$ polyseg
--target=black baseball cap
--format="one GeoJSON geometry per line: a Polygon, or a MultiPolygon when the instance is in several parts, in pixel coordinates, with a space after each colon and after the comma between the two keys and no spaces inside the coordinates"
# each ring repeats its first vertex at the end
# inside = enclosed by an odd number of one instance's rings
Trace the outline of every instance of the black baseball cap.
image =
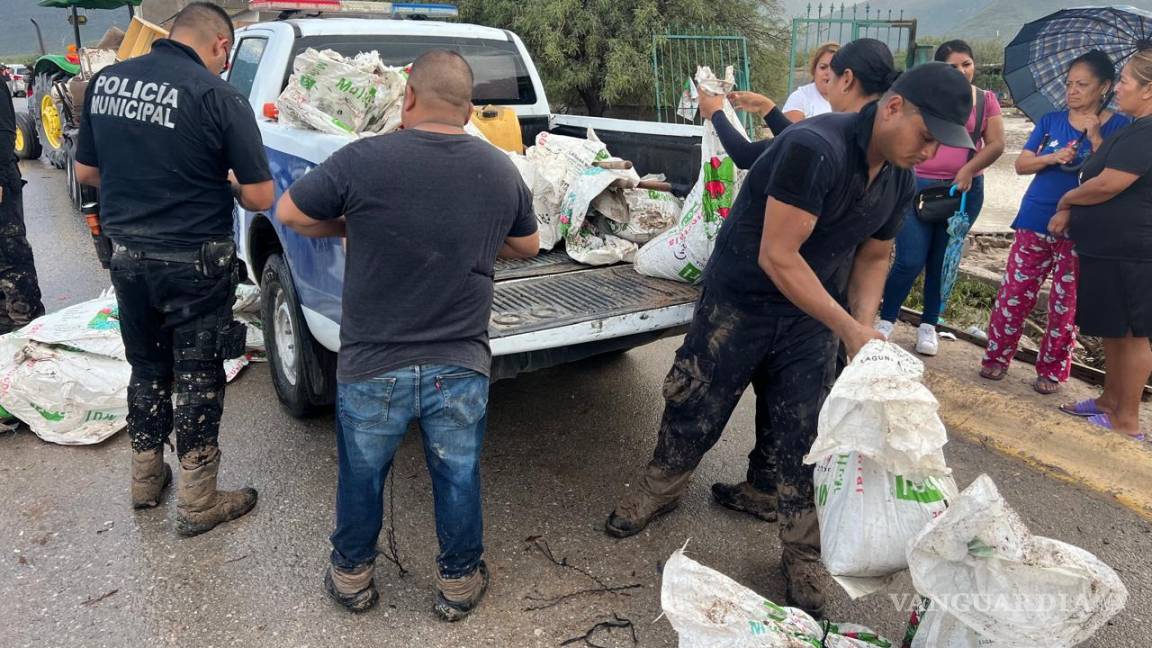
{"type": "Polygon", "coordinates": [[[915,67],[903,73],[892,86],[891,90],[917,107],[933,137],[942,144],[954,147],[971,149],[975,148],[966,126],[973,107],[972,86],[964,75],[946,62],[928,62],[915,67]]]}

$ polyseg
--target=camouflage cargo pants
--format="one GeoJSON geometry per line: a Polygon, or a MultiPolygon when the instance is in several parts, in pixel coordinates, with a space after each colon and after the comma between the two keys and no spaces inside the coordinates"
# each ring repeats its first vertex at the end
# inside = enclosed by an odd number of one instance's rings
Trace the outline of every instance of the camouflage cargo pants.
{"type": "Polygon", "coordinates": [[[749,457],[747,480],[760,490],[777,493],[782,537],[786,552],[798,553],[802,559],[819,556],[819,536],[814,507],[813,468],[801,462],[816,437],[818,415],[834,373],[838,341],[823,324],[805,315],[782,316],[751,312],[705,291],[701,297],[688,333],[664,384],[665,406],[653,463],[674,473],[695,469],[705,453],[717,443],[744,391],[751,383],[756,393],[756,443],[749,457]]]}

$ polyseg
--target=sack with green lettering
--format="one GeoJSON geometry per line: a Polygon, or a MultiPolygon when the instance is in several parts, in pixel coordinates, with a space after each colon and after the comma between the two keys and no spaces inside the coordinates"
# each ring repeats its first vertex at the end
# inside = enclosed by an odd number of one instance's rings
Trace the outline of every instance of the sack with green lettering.
{"type": "Polygon", "coordinates": [[[377,134],[390,132],[399,126],[401,104],[407,80],[406,68],[385,66],[377,51],[362,52],[353,57],[346,57],[334,51],[309,48],[296,56],[293,65],[293,73],[277,102],[281,122],[291,125],[339,135],[377,134]]]}
{"type": "Polygon", "coordinates": [[[87,445],[101,442],[126,426],[127,390],[131,368],[124,358],[119,326],[117,303],[114,296],[107,295],[99,299],[85,302],[39,318],[24,328],[0,338],[0,406],[22,421],[42,440],[63,445],[87,445]]]}
{"type": "Polygon", "coordinates": [[[938,403],[923,383],[923,363],[898,346],[877,339],[864,347],[835,383],[819,414],[818,436],[804,462],[815,464],[814,481],[823,562],[833,576],[854,599],[882,588],[891,577],[907,568],[906,545],[932,520],[943,513],[959,491],[944,462],[942,449],[948,438],[937,413],[938,403]]]}
{"type": "Polygon", "coordinates": [[[728,577],[685,556],[683,548],[672,554],[662,570],[661,603],[663,612],[678,634],[680,648],[890,648],[895,644],[865,627],[849,624],[838,624],[816,620],[802,610],[778,605],[728,577]]]}

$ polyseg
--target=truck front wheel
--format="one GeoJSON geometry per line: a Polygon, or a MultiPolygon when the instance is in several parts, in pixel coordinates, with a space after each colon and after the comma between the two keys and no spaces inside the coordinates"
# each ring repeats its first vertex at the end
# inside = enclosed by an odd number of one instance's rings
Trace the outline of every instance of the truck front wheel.
{"type": "Polygon", "coordinates": [[[280,401],[290,414],[299,418],[316,415],[333,404],[335,388],[335,354],[319,345],[312,336],[303,317],[298,298],[287,265],[280,254],[273,254],[268,259],[262,275],[261,288],[262,316],[264,324],[264,337],[275,390],[280,401]]]}

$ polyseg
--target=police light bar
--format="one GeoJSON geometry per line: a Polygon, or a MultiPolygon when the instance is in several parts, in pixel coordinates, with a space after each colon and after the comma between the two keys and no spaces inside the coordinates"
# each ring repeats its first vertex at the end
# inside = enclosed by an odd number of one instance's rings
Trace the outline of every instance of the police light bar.
{"type": "Polygon", "coordinates": [[[455,18],[460,15],[456,6],[449,4],[370,2],[362,0],[250,0],[249,7],[251,11],[286,12],[308,14],[339,14],[382,15],[394,18],[455,18]]]}

